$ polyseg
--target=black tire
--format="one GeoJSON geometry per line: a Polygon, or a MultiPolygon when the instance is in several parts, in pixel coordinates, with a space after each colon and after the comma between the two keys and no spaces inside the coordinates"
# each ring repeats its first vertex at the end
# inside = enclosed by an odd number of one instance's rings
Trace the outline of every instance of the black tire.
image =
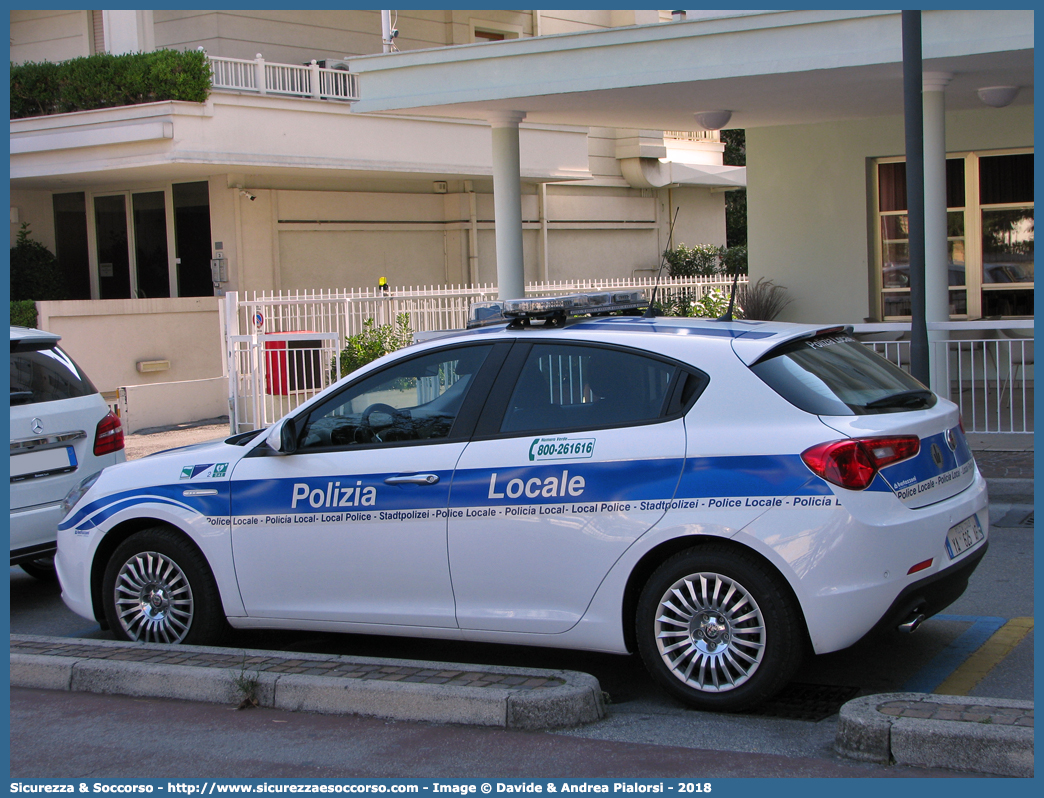
{"type": "Polygon", "coordinates": [[[697,709],[709,711],[742,711],[761,703],[784,687],[799,667],[804,651],[800,617],[778,574],[751,555],[731,547],[709,544],[684,551],[669,558],[653,573],[641,593],[636,614],[638,648],[649,672],[671,695],[697,709]]]}
{"type": "Polygon", "coordinates": [[[117,638],[131,641],[204,645],[216,642],[228,629],[219,594],[210,568],[201,553],[180,534],[169,528],[157,527],[135,533],[117,547],[107,565],[103,582],[103,603],[106,620],[117,638]]]}
{"type": "Polygon", "coordinates": [[[20,563],[19,566],[23,571],[38,580],[46,582],[52,582],[57,579],[57,575],[54,560],[54,556],[51,555],[26,562],[20,563]]]}

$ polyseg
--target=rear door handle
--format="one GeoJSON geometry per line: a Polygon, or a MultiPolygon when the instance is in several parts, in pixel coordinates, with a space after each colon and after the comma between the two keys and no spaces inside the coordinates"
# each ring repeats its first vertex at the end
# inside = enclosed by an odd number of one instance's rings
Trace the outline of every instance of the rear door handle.
{"type": "Polygon", "coordinates": [[[392,485],[410,484],[425,485],[433,485],[439,482],[439,477],[435,474],[412,474],[408,475],[401,475],[388,478],[384,480],[385,484],[392,485]]]}

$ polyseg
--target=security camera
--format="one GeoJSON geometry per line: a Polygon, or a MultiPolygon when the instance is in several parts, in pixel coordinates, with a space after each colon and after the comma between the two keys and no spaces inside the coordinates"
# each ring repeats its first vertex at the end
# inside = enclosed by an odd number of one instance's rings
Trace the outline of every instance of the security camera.
{"type": "Polygon", "coordinates": [[[256,196],[243,189],[240,189],[240,194],[245,197],[252,201],[256,200],[256,196]]]}

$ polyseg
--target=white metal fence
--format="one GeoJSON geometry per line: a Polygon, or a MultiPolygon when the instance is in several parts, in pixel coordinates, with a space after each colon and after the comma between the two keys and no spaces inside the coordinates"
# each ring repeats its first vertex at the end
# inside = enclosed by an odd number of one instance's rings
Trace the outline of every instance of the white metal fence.
{"type": "MultiPolygon", "coordinates": [[[[361,333],[370,319],[377,326],[394,323],[404,313],[412,333],[459,329],[466,325],[470,303],[497,299],[495,285],[312,291],[281,293],[226,294],[222,305],[229,379],[229,401],[233,429],[240,431],[269,425],[342,376],[339,358],[347,337],[361,333]]],[[[1033,432],[1033,320],[1005,321],[952,322],[930,325],[931,329],[946,330],[949,339],[932,344],[941,353],[933,359],[942,364],[942,393],[948,385],[949,398],[960,406],[966,431],[980,433],[1033,432]]],[[[909,369],[909,324],[860,324],[853,327],[863,342],[902,367],[909,369]]],[[[651,292],[655,280],[649,279],[587,280],[527,284],[526,295],[552,295],[591,290],[644,288],[651,292]]],[[[701,296],[713,290],[728,291],[731,283],[723,277],[662,279],[657,297],[665,301],[682,295],[701,296]]]]}
{"type": "MultiPolygon", "coordinates": [[[[496,285],[400,288],[384,291],[379,289],[323,290],[280,293],[226,294],[222,307],[229,380],[230,417],[236,432],[269,425],[340,377],[339,356],[347,337],[361,333],[369,319],[376,325],[395,324],[401,313],[407,316],[410,330],[415,333],[465,328],[471,303],[497,299],[496,285]]],[[[589,290],[637,288],[652,290],[653,278],[590,280],[532,283],[526,286],[527,295],[557,295],[589,290]]],[[[662,279],[657,293],[658,301],[683,295],[702,296],[713,290],[729,291],[732,282],[722,276],[662,279]]]]}
{"type": "MultiPolygon", "coordinates": [[[[960,407],[965,430],[974,433],[1029,433],[1034,431],[1033,363],[1034,359],[1033,320],[986,320],[970,322],[929,323],[929,331],[945,331],[948,339],[930,342],[933,361],[939,365],[936,389],[960,407]]],[[[876,324],[853,325],[857,336],[868,346],[905,369],[910,369],[910,324],[876,324]]]]}
{"type": "Polygon", "coordinates": [[[321,99],[352,101],[359,100],[358,77],[344,69],[320,67],[316,61],[303,65],[296,65],[266,62],[259,53],[254,60],[237,59],[208,56],[212,70],[212,87],[217,90],[252,92],[262,95],[273,94],[321,99]]]}

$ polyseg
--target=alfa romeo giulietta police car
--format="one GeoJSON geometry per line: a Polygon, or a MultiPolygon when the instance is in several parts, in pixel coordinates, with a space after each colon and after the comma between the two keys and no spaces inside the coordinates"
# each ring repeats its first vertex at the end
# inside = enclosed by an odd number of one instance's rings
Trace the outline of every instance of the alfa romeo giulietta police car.
{"type": "Polygon", "coordinates": [[[227,627],[305,629],[522,644],[623,653],[639,650],[653,676],[673,695],[703,709],[734,710],[752,706],[785,686],[808,649],[820,654],[848,647],[879,626],[912,628],[959,597],[988,546],[987,492],[963,433],[957,408],[854,340],[846,329],[794,324],[599,314],[619,304],[632,309],[642,297],[577,296],[476,308],[477,319],[499,312],[512,319],[433,338],[374,361],[312,398],[272,427],[107,468],[70,494],[59,534],[58,568],[66,604],[124,639],[202,644],[219,641],[227,627]]]}

